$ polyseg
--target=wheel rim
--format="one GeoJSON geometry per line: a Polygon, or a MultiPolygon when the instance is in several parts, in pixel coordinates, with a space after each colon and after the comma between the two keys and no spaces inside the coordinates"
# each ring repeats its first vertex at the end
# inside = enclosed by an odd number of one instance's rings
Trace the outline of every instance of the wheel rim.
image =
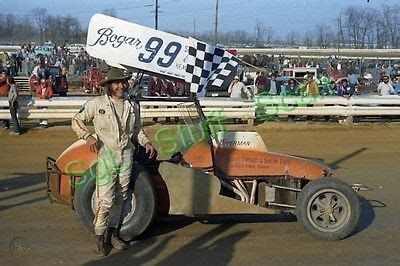
{"type": "Polygon", "coordinates": [[[347,198],[344,194],[337,190],[333,189],[327,189],[316,192],[311,198],[307,206],[307,215],[308,219],[315,228],[321,231],[326,232],[334,232],[339,230],[346,226],[350,219],[351,213],[350,203],[347,198]]]}
{"type": "MultiPolygon", "coordinates": [[[[121,215],[123,218],[123,224],[129,220],[131,219],[135,212],[136,206],[136,201],[134,193],[129,189],[127,194],[127,198],[124,203],[123,206],[122,210],[121,215]]],[[[97,207],[99,203],[99,199],[96,196],[95,190],[92,195],[91,202],[91,207],[94,215],[96,213],[97,207]]]]}

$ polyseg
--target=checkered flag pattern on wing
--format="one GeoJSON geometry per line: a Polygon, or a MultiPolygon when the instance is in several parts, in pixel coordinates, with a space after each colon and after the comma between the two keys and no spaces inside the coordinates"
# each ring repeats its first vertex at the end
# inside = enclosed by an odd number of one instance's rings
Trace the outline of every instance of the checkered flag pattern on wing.
{"type": "Polygon", "coordinates": [[[190,83],[190,91],[196,93],[200,92],[208,86],[211,85],[220,87],[231,73],[235,70],[238,64],[238,59],[228,52],[222,49],[216,47],[196,40],[192,38],[189,38],[190,42],[189,53],[187,64],[185,80],[186,82],[190,83]]]}

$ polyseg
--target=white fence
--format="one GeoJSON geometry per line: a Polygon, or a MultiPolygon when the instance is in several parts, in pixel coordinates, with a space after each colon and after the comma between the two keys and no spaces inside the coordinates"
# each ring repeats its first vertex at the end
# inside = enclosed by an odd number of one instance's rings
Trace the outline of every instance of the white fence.
{"type": "MultiPolygon", "coordinates": [[[[261,120],[268,117],[293,115],[294,116],[338,116],[346,118],[347,122],[351,123],[354,116],[379,116],[396,115],[400,116],[400,97],[396,95],[392,96],[354,96],[349,99],[335,96],[319,98],[305,97],[292,97],[274,96],[258,97],[253,101],[247,101],[235,100],[228,98],[205,98],[200,100],[203,110],[207,116],[218,117],[222,119],[229,118],[239,118],[247,121],[251,125],[256,117],[261,120]]],[[[20,119],[71,119],[73,116],[90,97],[55,97],[50,100],[41,100],[36,98],[22,97],[19,102],[20,108],[18,111],[20,119]]],[[[141,102],[141,116],[144,118],[150,118],[179,117],[183,115],[177,107],[178,102],[152,101],[141,102]]],[[[10,119],[7,97],[0,97],[0,119],[10,119]]]]}

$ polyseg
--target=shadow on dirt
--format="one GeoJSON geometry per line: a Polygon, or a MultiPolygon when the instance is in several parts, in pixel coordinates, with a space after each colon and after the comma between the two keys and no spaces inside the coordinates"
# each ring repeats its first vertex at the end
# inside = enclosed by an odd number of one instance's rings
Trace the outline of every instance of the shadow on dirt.
{"type": "Polygon", "coordinates": [[[45,175],[42,171],[42,173],[28,174],[22,173],[18,173],[12,174],[17,176],[4,179],[0,180],[0,211],[1,211],[23,205],[30,204],[40,201],[45,200],[47,197],[44,196],[45,190],[45,186],[38,187],[35,185],[41,184],[45,182],[45,175]],[[34,196],[33,194],[42,191],[41,197],[34,196]],[[10,204],[4,202],[11,200],[13,202],[10,204]],[[16,190],[21,190],[16,193],[15,189],[16,190]]]}
{"type": "Polygon", "coordinates": [[[208,224],[237,223],[249,223],[272,222],[296,222],[297,220],[295,215],[288,213],[282,213],[280,214],[262,214],[264,215],[256,214],[240,214],[218,215],[213,215],[198,219],[200,222],[208,224]]]}
{"type": "Polygon", "coordinates": [[[340,168],[340,164],[345,161],[367,150],[369,148],[364,147],[344,156],[333,162],[329,163],[320,158],[310,157],[306,157],[302,155],[290,154],[293,156],[301,158],[315,161],[330,167],[334,170],[338,170],[340,168]]]}
{"type": "Polygon", "coordinates": [[[275,222],[296,222],[297,220],[295,215],[288,213],[282,213],[280,214],[240,214],[218,215],[211,215],[203,217],[170,216],[164,217],[160,217],[156,218],[156,219],[145,233],[140,236],[137,240],[145,239],[162,235],[175,231],[190,225],[196,222],[199,222],[205,224],[224,224],[247,223],[275,222]]]}
{"type": "Polygon", "coordinates": [[[355,231],[348,237],[350,237],[363,231],[369,227],[373,222],[375,218],[375,213],[374,208],[380,208],[385,207],[387,206],[383,203],[379,201],[375,200],[369,200],[361,196],[359,196],[361,207],[360,221],[355,231]]]}
{"type": "Polygon", "coordinates": [[[0,211],[3,211],[7,209],[13,208],[19,206],[30,204],[45,200],[48,198],[46,197],[38,197],[40,198],[36,198],[19,202],[14,204],[8,205],[1,205],[0,207],[0,211]]]}
{"type": "Polygon", "coordinates": [[[169,216],[167,217],[157,217],[155,220],[145,232],[136,239],[139,240],[143,240],[148,238],[152,238],[163,235],[173,232],[190,225],[198,220],[189,217],[179,216],[169,216]]]}
{"type": "Polygon", "coordinates": [[[45,181],[45,174],[46,173],[43,172],[39,173],[28,174],[24,173],[14,173],[11,175],[17,175],[14,177],[12,177],[0,180],[0,192],[7,192],[13,190],[20,189],[46,182],[45,181]]]}
{"type": "Polygon", "coordinates": [[[332,168],[334,170],[336,170],[340,168],[339,165],[343,162],[357,155],[362,153],[368,149],[369,148],[363,147],[351,153],[346,155],[339,159],[329,164],[332,168]]]}
{"type": "MultiPolygon", "coordinates": [[[[226,232],[234,225],[232,224],[223,224],[217,226],[208,232],[192,240],[179,249],[165,256],[159,261],[150,263],[162,265],[205,265],[210,262],[214,265],[226,265],[231,261],[235,248],[236,243],[247,236],[251,232],[248,230],[244,230],[230,234],[226,232]]],[[[84,265],[99,265],[122,264],[131,264],[140,265],[148,263],[165,250],[166,246],[173,240],[175,236],[169,236],[159,241],[153,238],[133,243],[128,250],[121,252],[114,253],[105,258],[87,263],[84,265]]]]}

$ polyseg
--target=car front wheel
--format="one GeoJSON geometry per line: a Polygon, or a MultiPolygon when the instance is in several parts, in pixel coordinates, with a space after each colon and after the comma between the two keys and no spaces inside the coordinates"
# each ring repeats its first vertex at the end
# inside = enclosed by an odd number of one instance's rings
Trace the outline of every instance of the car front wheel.
{"type": "Polygon", "coordinates": [[[318,180],[312,181],[305,186],[299,194],[296,205],[296,212],[298,221],[302,224],[311,235],[318,238],[326,240],[339,240],[345,238],[354,231],[358,224],[361,212],[360,207],[359,198],[349,185],[339,180],[331,178],[322,178],[318,180]]]}

